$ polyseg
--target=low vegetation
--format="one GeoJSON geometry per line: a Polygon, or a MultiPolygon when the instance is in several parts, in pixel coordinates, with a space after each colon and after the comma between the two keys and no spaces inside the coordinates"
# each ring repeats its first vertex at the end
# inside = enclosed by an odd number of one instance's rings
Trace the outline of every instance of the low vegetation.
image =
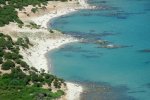
{"type": "MultiPolygon", "coordinates": [[[[0,100],[50,100],[58,98],[64,95],[64,91],[62,91],[62,86],[65,86],[64,80],[57,77],[53,75],[46,73],[42,68],[41,71],[40,71],[33,67],[28,65],[23,59],[23,56],[19,53],[20,49],[27,49],[33,46],[30,42],[28,38],[29,37],[19,38],[15,41],[8,35],[4,35],[3,33],[0,33],[0,100]]],[[[25,24],[19,19],[17,10],[22,10],[29,5],[31,5],[34,7],[30,10],[34,13],[35,13],[37,12],[39,8],[45,10],[47,5],[48,1],[68,1],[66,0],[0,0],[0,28],[11,23],[9,22],[14,22],[19,24],[17,25],[21,28],[25,24]]],[[[32,22],[27,26],[31,28],[35,28],[38,29],[41,27],[32,22]]]]}
{"type": "Polygon", "coordinates": [[[20,54],[19,53],[20,48],[27,49],[31,46],[32,46],[28,38],[27,37],[23,38],[18,38],[17,41],[14,42],[10,36],[0,33],[0,67],[1,71],[0,76],[0,100],[45,100],[49,100],[61,97],[64,93],[61,89],[62,85],[65,85],[64,80],[56,77],[56,76],[46,73],[45,72],[42,68],[41,71],[39,71],[35,68],[31,66],[30,66],[23,60],[23,56],[20,54]],[[54,88],[51,87],[55,87],[56,92],[52,92],[52,91],[54,88]],[[43,88],[46,84],[47,88],[43,88]]]}
{"type": "Polygon", "coordinates": [[[36,6],[43,8],[45,8],[45,5],[47,5],[48,1],[61,1],[63,2],[68,0],[0,0],[0,27],[7,25],[11,22],[17,22],[19,27],[22,27],[23,23],[20,19],[19,20],[18,14],[16,10],[16,9],[20,10],[25,9],[23,8],[29,5],[33,5],[34,7],[31,11],[34,13],[36,13],[38,10],[36,6]]]}
{"type": "Polygon", "coordinates": [[[31,22],[27,25],[25,26],[28,27],[32,29],[38,29],[42,26],[35,24],[37,23],[31,22]]]}

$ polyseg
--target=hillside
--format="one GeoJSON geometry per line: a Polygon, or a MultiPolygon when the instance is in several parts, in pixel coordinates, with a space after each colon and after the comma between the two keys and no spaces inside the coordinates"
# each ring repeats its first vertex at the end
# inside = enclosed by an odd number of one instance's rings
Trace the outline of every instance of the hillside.
{"type": "Polygon", "coordinates": [[[32,45],[27,37],[25,38],[18,38],[17,41],[13,41],[11,37],[9,35],[5,35],[2,33],[0,33],[0,99],[3,100],[10,100],[10,98],[16,100],[36,100],[39,98],[51,100],[50,99],[58,98],[63,95],[64,95],[64,92],[62,91],[62,87],[65,86],[64,80],[62,79],[57,78],[57,77],[50,74],[45,73],[45,72],[42,68],[41,71],[39,71],[35,68],[31,66],[30,66],[24,61],[23,60],[23,56],[19,53],[20,49],[20,48],[27,49],[34,45],[32,45]]]}

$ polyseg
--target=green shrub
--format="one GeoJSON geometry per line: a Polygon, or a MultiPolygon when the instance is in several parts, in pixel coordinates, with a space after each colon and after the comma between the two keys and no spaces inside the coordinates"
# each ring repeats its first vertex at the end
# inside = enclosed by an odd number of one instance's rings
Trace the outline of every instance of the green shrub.
{"type": "MultiPolygon", "coordinates": [[[[17,11],[15,11],[15,8],[11,5],[6,5],[0,9],[0,27],[8,24],[11,22],[19,22],[17,23],[21,22],[21,21],[17,15],[17,11]]],[[[10,0],[13,1],[15,0],[10,0]]]]}
{"type": "Polygon", "coordinates": [[[65,94],[64,91],[60,90],[57,90],[57,93],[61,95],[64,95],[65,94]]]}
{"type": "Polygon", "coordinates": [[[29,48],[28,44],[25,43],[21,45],[23,46],[21,47],[25,48],[29,48]]]}
{"type": "Polygon", "coordinates": [[[10,81],[9,85],[17,85],[15,86],[20,85],[20,81],[18,79],[14,79],[10,81]]]}
{"type": "Polygon", "coordinates": [[[2,69],[4,70],[8,70],[13,67],[15,67],[15,63],[10,60],[8,60],[2,64],[2,69]]]}
{"type": "Polygon", "coordinates": [[[13,47],[13,43],[12,42],[7,40],[5,47],[6,46],[10,51],[13,47]]]}
{"type": "Polygon", "coordinates": [[[23,80],[27,75],[19,68],[21,67],[16,67],[18,68],[12,68],[11,70],[11,74],[10,74],[12,78],[20,79],[22,82],[23,80]]]}
{"type": "Polygon", "coordinates": [[[35,67],[31,67],[31,71],[32,70],[36,72],[38,72],[38,71],[35,67]]]}
{"type": "Polygon", "coordinates": [[[5,35],[2,33],[0,33],[0,37],[3,37],[5,35]]]}
{"type": "Polygon", "coordinates": [[[31,75],[30,73],[31,77],[32,82],[38,82],[38,75],[37,74],[33,72],[31,75]]]}
{"type": "Polygon", "coordinates": [[[61,88],[61,83],[57,81],[59,80],[55,79],[54,84],[55,88],[61,88]]]}
{"type": "Polygon", "coordinates": [[[28,85],[30,81],[30,76],[26,76],[23,80],[25,85],[28,85]]]}
{"type": "Polygon", "coordinates": [[[37,83],[35,82],[33,86],[38,87],[42,87],[42,84],[41,83],[37,83]]]}
{"type": "Polygon", "coordinates": [[[0,64],[4,63],[3,62],[3,60],[1,56],[0,58],[0,64]]]}
{"type": "Polygon", "coordinates": [[[15,62],[18,64],[22,63],[21,62],[21,60],[19,59],[15,59],[15,62]]]}
{"type": "Polygon", "coordinates": [[[18,38],[15,44],[18,45],[22,45],[24,42],[23,38],[18,38]]]}
{"type": "Polygon", "coordinates": [[[49,74],[45,73],[44,75],[45,79],[48,79],[52,76],[49,74]]]}
{"type": "Polygon", "coordinates": [[[7,52],[4,54],[4,58],[7,59],[13,59],[14,60],[20,58],[24,58],[19,54],[7,52]]]}
{"type": "Polygon", "coordinates": [[[12,53],[12,59],[16,59],[19,58],[19,55],[15,53],[12,53]]]}
{"type": "Polygon", "coordinates": [[[5,52],[4,54],[4,58],[7,59],[12,59],[12,54],[9,52],[5,52]]]}
{"type": "Polygon", "coordinates": [[[0,51],[0,57],[3,57],[4,55],[4,51],[0,51]]]}
{"type": "Polygon", "coordinates": [[[29,26],[32,30],[32,28],[37,29],[41,28],[40,27],[40,25],[35,24],[37,23],[32,22],[31,21],[29,26]]]}
{"type": "Polygon", "coordinates": [[[4,48],[6,45],[6,41],[4,37],[0,37],[0,47],[4,48]]]}
{"type": "Polygon", "coordinates": [[[9,35],[5,35],[5,36],[7,39],[7,41],[10,41],[13,45],[13,40],[12,39],[9,35]]]}
{"type": "Polygon", "coordinates": [[[13,59],[14,60],[19,58],[23,58],[20,54],[12,53],[8,52],[4,54],[4,58],[7,59],[13,59]]]}
{"type": "Polygon", "coordinates": [[[24,61],[20,61],[20,65],[25,68],[28,69],[29,69],[29,65],[25,62],[24,61]]]}
{"type": "Polygon", "coordinates": [[[43,82],[44,80],[43,76],[41,75],[39,75],[38,78],[38,82],[43,82]]]}
{"type": "Polygon", "coordinates": [[[6,73],[2,75],[2,79],[5,79],[10,78],[10,74],[6,73]]]}
{"type": "Polygon", "coordinates": [[[18,38],[15,44],[19,46],[22,46],[24,48],[29,48],[30,42],[29,44],[29,39],[27,38],[18,38]]]}
{"type": "Polygon", "coordinates": [[[58,98],[62,96],[63,94],[64,96],[64,92],[62,90],[58,90],[58,91],[54,93],[50,93],[50,97],[54,98],[58,98]]]}
{"type": "Polygon", "coordinates": [[[54,33],[54,31],[53,30],[49,30],[50,33],[54,33]]]}
{"type": "Polygon", "coordinates": [[[24,38],[26,43],[29,44],[30,44],[29,38],[27,37],[24,38]]]}
{"type": "Polygon", "coordinates": [[[11,48],[11,51],[17,54],[19,54],[19,49],[20,51],[19,47],[13,47],[15,48],[11,48]]]}
{"type": "Polygon", "coordinates": [[[30,10],[34,13],[36,13],[38,10],[38,8],[33,8],[30,10]]]}

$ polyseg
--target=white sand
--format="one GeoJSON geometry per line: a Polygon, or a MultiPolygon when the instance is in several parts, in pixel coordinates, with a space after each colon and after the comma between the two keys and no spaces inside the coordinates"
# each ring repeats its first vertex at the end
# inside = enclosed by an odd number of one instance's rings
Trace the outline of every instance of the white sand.
{"type": "Polygon", "coordinates": [[[66,96],[67,100],[80,100],[80,95],[83,91],[83,87],[81,85],[73,83],[67,82],[67,86],[68,90],[66,93],[68,94],[66,96]]]}
{"type": "MultiPolygon", "coordinates": [[[[50,65],[48,65],[47,60],[45,56],[45,55],[47,52],[56,48],[58,48],[63,45],[68,43],[77,41],[79,41],[69,36],[64,35],[63,37],[52,39],[44,39],[46,40],[38,39],[39,38],[33,39],[31,38],[30,40],[35,43],[35,46],[30,48],[31,49],[25,50],[21,50],[21,52],[25,58],[24,59],[32,66],[38,69],[39,71],[41,68],[44,69],[47,73],[50,65]]],[[[43,28],[47,28],[47,23],[53,18],[61,16],[66,14],[71,13],[78,10],[79,9],[93,8],[94,7],[90,7],[84,0],[78,0],[81,6],[73,8],[67,7],[69,8],[65,7],[64,9],[60,9],[56,11],[53,11],[49,13],[39,17],[32,18],[31,20],[37,24],[42,26],[43,28]]],[[[73,83],[67,82],[67,88],[65,100],[79,100],[80,96],[80,95],[83,90],[82,86],[73,83]]]]}
{"type": "Polygon", "coordinates": [[[38,39],[32,40],[34,42],[34,46],[32,47],[30,47],[30,49],[21,50],[21,53],[25,58],[24,57],[25,61],[26,61],[32,66],[38,69],[39,71],[41,68],[44,69],[47,73],[50,67],[50,65],[48,66],[47,60],[45,56],[45,54],[51,50],[58,48],[64,44],[68,44],[67,43],[78,41],[77,40],[71,37],[67,36],[64,36],[59,38],[53,39],[46,39],[44,40],[40,39],[42,40],[38,39]]]}
{"type": "Polygon", "coordinates": [[[47,23],[49,22],[54,18],[62,16],[67,14],[72,13],[81,9],[92,9],[96,7],[94,6],[89,6],[86,2],[85,0],[78,0],[80,5],[82,6],[70,7],[71,6],[66,7],[62,8],[64,9],[58,9],[51,12],[42,16],[35,18],[30,19],[38,25],[41,25],[41,27],[46,28],[47,28],[47,23]]]}

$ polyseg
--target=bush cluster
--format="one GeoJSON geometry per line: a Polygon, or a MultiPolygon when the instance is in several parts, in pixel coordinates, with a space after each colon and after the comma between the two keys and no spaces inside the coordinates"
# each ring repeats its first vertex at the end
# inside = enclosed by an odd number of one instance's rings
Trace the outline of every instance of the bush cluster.
{"type": "Polygon", "coordinates": [[[43,98],[42,100],[48,99],[49,100],[57,98],[64,94],[64,92],[60,90],[56,92],[55,93],[51,91],[52,89],[51,87],[52,83],[54,84],[55,88],[60,89],[62,84],[64,84],[64,81],[51,74],[45,73],[45,70],[41,69],[41,71],[38,71],[35,67],[31,67],[24,61],[23,60],[23,56],[19,54],[20,47],[23,47],[23,44],[30,44],[30,42],[28,38],[27,37],[23,38],[19,38],[18,37],[17,42],[14,42],[10,36],[0,33],[0,66],[2,71],[0,73],[1,74],[0,77],[0,99],[4,100],[8,100],[7,96],[8,97],[10,96],[15,100],[24,100],[33,100],[34,97],[35,98],[43,98]],[[47,89],[43,89],[42,86],[45,85],[46,84],[50,87],[47,89]],[[5,70],[9,70],[8,72],[10,71],[10,73],[3,73],[3,71],[7,71],[5,70]],[[8,43],[8,41],[11,45],[11,49],[10,46],[10,45],[4,43],[8,43]],[[31,95],[31,91],[35,92],[33,93],[35,94],[31,95]],[[22,94],[24,94],[27,96],[22,97],[22,94]],[[36,88],[38,90],[33,90],[36,88]],[[32,99],[28,99],[31,98],[33,98],[32,99]],[[20,91],[22,92],[17,92],[20,91]]]}

